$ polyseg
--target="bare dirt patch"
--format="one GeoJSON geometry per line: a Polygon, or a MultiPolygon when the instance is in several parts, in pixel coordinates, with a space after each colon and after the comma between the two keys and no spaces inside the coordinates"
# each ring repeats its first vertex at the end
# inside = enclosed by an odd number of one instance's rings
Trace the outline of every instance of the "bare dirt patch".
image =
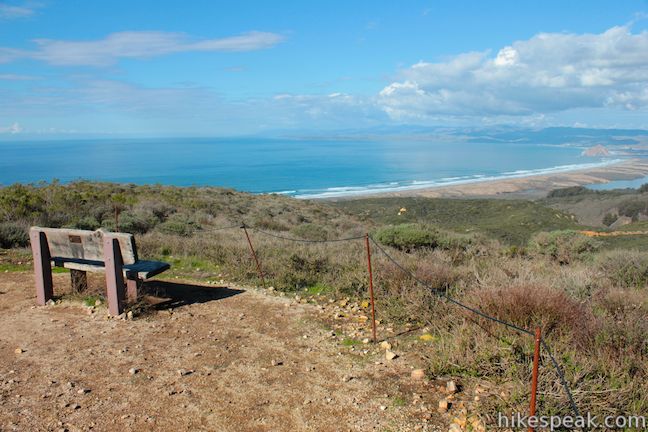
{"type": "MultiPolygon", "coordinates": [[[[254,289],[236,289],[174,281],[160,282],[151,287],[164,299],[152,310],[133,320],[108,319],[103,305],[92,313],[79,302],[67,301],[52,306],[34,307],[33,276],[29,273],[0,273],[0,430],[38,431],[43,430],[175,430],[255,431],[437,430],[434,414],[421,415],[420,402],[410,398],[422,384],[408,383],[411,368],[402,361],[386,362],[380,348],[364,344],[354,351],[363,355],[350,355],[340,338],[331,335],[317,307],[266,294],[254,289]]],[[[56,289],[69,285],[69,275],[55,275],[56,289]]]]}

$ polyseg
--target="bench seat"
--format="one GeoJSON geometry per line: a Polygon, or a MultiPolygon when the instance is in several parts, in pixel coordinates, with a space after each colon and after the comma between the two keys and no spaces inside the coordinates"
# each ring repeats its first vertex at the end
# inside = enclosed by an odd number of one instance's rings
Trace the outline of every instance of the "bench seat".
{"type": "MultiPolygon", "coordinates": [[[[123,265],[124,274],[127,279],[141,279],[146,280],[169,269],[170,265],[164,262],[145,260],[139,260],[133,264],[127,264],[123,265]]],[[[52,257],[55,266],[74,270],[96,272],[100,272],[105,271],[105,265],[103,261],[99,261],[74,258],[52,257]]]]}
{"type": "Polygon", "coordinates": [[[158,261],[139,260],[133,264],[124,265],[123,268],[128,279],[133,279],[137,278],[146,280],[169,269],[170,269],[170,264],[158,261]]]}

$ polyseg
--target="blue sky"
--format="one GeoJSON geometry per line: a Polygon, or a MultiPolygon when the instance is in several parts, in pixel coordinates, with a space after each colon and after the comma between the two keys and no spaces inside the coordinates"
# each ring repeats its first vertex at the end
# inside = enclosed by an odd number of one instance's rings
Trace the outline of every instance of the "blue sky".
{"type": "Polygon", "coordinates": [[[0,0],[0,137],[116,135],[159,136],[212,136],[257,134],[277,130],[317,131],[404,125],[481,126],[503,124],[538,127],[557,125],[603,127],[648,128],[648,4],[645,0],[568,2],[562,1],[497,2],[419,1],[275,1],[123,1],[97,2],[0,0]]]}

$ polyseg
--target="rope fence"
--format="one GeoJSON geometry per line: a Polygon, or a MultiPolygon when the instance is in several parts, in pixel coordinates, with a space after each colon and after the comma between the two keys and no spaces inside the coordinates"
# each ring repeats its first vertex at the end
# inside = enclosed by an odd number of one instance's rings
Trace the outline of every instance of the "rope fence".
{"type": "Polygon", "coordinates": [[[249,230],[262,235],[290,242],[312,244],[350,242],[364,239],[366,247],[370,294],[370,300],[372,316],[372,333],[374,342],[377,342],[375,308],[371,251],[370,242],[391,263],[417,283],[426,288],[439,297],[456,306],[485,319],[503,326],[523,335],[532,337],[536,339],[536,351],[534,355],[534,374],[531,399],[531,413],[535,414],[535,409],[537,374],[537,367],[540,345],[548,356],[559,378],[570,405],[572,411],[576,417],[580,417],[580,412],[575,401],[560,364],[554,356],[550,347],[544,338],[540,336],[539,328],[534,332],[485,313],[454,298],[446,292],[441,292],[432,288],[429,284],[419,278],[415,274],[400,263],[394,258],[374,239],[368,234],[337,239],[317,240],[302,239],[283,236],[272,233],[242,223],[233,225],[206,229],[202,232],[213,232],[237,228],[243,230],[260,278],[264,287],[266,283],[261,264],[248,231],[249,230]]]}

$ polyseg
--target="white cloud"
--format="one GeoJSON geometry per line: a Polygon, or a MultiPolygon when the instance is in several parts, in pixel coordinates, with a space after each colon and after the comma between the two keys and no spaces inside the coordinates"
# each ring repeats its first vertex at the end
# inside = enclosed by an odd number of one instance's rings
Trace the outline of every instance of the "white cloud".
{"type": "Polygon", "coordinates": [[[26,3],[20,6],[9,4],[4,2],[0,2],[0,20],[8,20],[12,19],[25,18],[31,16],[35,13],[35,9],[40,5],[36,3],[26,3]]]}
{"type": "Polygon", "coordinates": [[[75,41],[44,39],[36,39],[32,41],[38,46],[35,50],[21,50],[5,47],[0,47],[0,63],[5,63],[23,58],[40,60],[53,65],[71,66],[73,65],[102,66],[110,65],[123,58],[147,58],[182,52],[217,52],[249,51],[270,48],[283,41],[284,37],[275,33],[254,31],[235,36],[213,39],[195,40],[182,33],[178,33],[155,31],[129,31],[113,33],[103,39],[90,41],[75,41]]]}
{"type": "Polygon", "coordinates": [[[618,26],[599,34],[543,33],[502,48],[493,56],[488,52],[464,53],[439,63],[420,62],[401,72],[401,79],[386,86],[379,94],[379,103],[391,117],[398,120],[421,119],[442,115],[463,116],[524,116],[582,108],[619,107],[632,110],[648,107],[648,32],[633,34],[628,26],[618,26]]]}
{"type": "Polygon", "coordinates": [[[39,77],[30,75],[12,74],[0,74],[0,80],[15,81],[29,81],[41,79],[39,77]]]}
{"type": "Polygon", "coordinates": [[[22,132],[23,130],[19,123],[15,122],[11,125],[6,127],[0,127],[0,134],[18,134],[22,132]]]}

